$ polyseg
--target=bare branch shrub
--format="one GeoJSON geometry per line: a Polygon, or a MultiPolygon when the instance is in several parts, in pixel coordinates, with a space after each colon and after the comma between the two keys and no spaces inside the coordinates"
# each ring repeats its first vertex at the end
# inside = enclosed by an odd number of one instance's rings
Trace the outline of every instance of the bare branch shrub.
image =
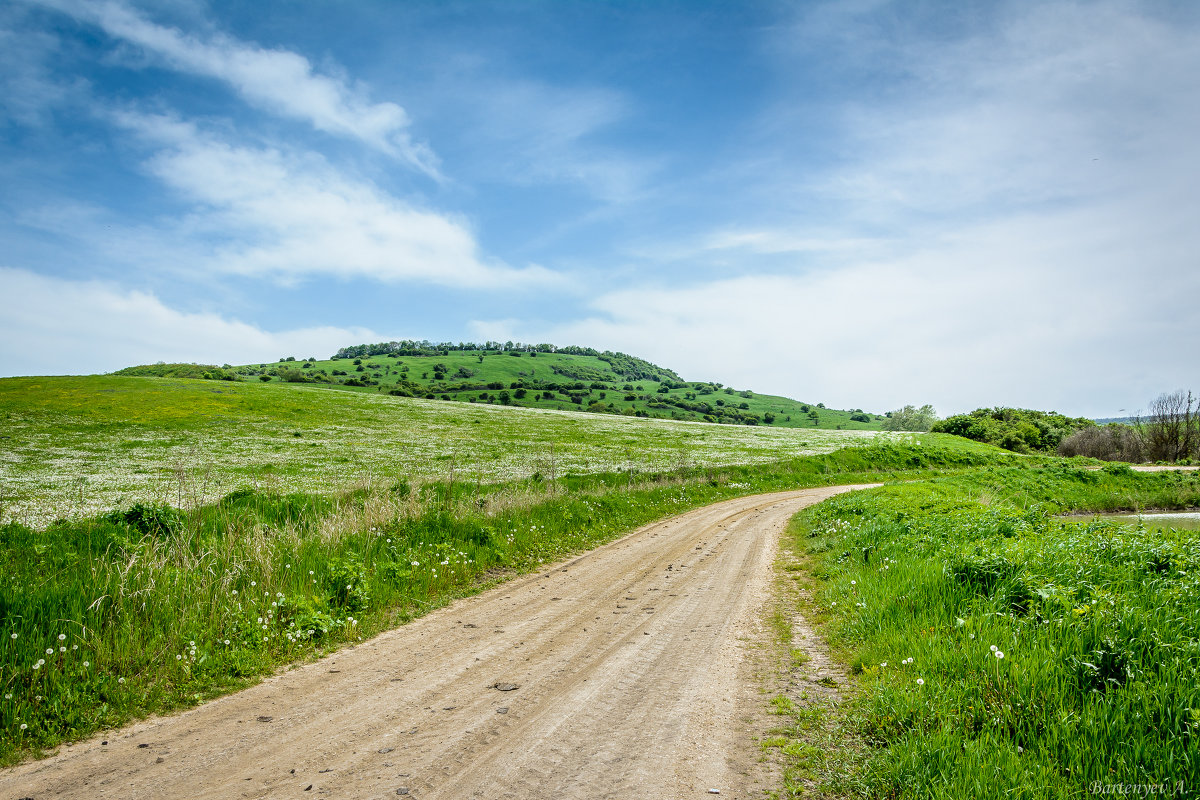
{"type": "Polygon", "coordinates": [[[1200,434],[1197,430],[1199,409],[1196,399],[1190,391],[1177,390],[1169,393],[1163,393],[1151,403],[1148,416],[1141,426],[1146,449],[1146,456],[1149,460],[1175,462],[1191,458],[1200,443],[1200,434]]]}
{"type": "Polygon", "coordinates": [[[1142,437],[1138,430],[1126,425],[1111,424],[1082,429],[1063,439],[1058,446],[1058,454],[1065,457],[1082,456],[1108,461],[1140,462],[1144,460],[1145,449],[1142,437]]]}

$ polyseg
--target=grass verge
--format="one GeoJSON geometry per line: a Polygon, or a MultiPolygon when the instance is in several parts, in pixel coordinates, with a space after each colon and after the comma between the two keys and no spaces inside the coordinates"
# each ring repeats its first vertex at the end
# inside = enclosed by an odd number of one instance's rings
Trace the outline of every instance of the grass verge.
{"type": "Polygon", "coordinates": [[[1099,521],[1069,522],[1054,517],[1059,511],[1200,506],[1200,473],[1134,474],[1117,467],[1094,473],[1065,465],[1048,469],[991,468],[834,498],[801,514],[793,536],[809,557],[809,573],[817,585],[811,609],[827,639],[857,676],[856,696],[846,714],[866,748],[848,751],[854,763],[833,789],[876,798],[1060,798],[1115,794],[1200,796],[1200,534],[1099,521]]]}
{"type": "Polygon", "coordinates": [[[780,768],[779,789],[770,796],[825,798],[842,796],[833,788],[839,777],[850,773],[862,744],[843,709],[855,688],[844,667],[835,660],[806,617],[815,586],[808,569],[808,557],[802,550],[803,539],[794,533],[801,520],[797,516],[790,522],[788,535],[784,535],[776,565],[775,604],[767,620],[774,635],[776,675],[769,707],[778,724],[762,742],[762,748],[773,756],[780,768]]]}

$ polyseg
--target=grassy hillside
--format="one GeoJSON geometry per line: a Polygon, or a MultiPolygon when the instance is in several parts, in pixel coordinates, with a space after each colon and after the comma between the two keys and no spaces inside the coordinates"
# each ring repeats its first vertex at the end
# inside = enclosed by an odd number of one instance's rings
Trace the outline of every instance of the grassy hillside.
{"type": "MultiPolygon", "coordinates": [[[[409,480],[448,479],[492,482],[571,473],[656,471],[690,465],[749,464],[830,451],[872,436],[872,432],[781,429],[763,426],[733,426],[508,407],[485,403],[450,403],[368,392],[328,392],[312,384],[243,382],[115,376],[2,379],[0,387],[0,520],[15,519],[40,527],[57,518],[95,514],[137,500],[188,506],[209,501],[245,484],[282,491],[334,492],[365,480],[409,480]]],[[[528,363],[534,359],[488,357],[503,364],[528,363]]]]}
{"type": "Polygon", "coordinates": [[[223,367],[181,364],[144,365],[119,371],[117,375],[184,377],[303,384],[373,394],[387,394],[491,405],[504,405],[682,420],[811,429],[880,430],[880,418],[862,411],[826,409],[820,405],[728,387],[719,383],[687,382],[670,370],[624,354],[507,349],[451,350],[397,346],[392,352],[368,355],[368,351],[382,346],[361,346],[340,350],[341,357],[327,360],[282,360],[278,362],[223,367]]]}

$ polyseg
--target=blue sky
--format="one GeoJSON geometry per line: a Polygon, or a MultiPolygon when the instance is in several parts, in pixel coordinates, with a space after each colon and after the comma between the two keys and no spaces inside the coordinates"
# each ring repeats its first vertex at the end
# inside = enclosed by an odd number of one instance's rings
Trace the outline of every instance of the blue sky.
{"type": "Polygon", "coordinates": [[[629,351],[689,377],[875,412],[929,401],[943,414],[1005,404],[1101,416],[1144,408],[1157,393],[1196,384],[1195,332],[1200,330],[1200,5],[1187,2],[366,2],[221,3],[196,0],[17,0],[0,6],[0,355],[0,375],[90,373],[161,360],[236,363],[330,354],[341,345],[402,338],[547,342],[629,351]]]}

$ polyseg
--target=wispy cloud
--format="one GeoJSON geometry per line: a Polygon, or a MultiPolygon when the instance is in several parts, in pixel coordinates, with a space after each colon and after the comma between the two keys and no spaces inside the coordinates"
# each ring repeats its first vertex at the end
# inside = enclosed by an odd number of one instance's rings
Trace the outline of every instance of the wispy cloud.
{"type": "Polygon", "coordinates": [[[801,156],[787,134],[807,121],[783,100],[762,127],[775,132],[773,158],[747,157],[760,170],[731,204],[733,220],[712,233],[701,231],[672,257],[736,256],[739,276],[597,293],[592,313],[572,323],[535,327],[480,324],[496,337],[590,342],[599,347],[634,348],[695,378],[710,378],[815,401],[856,406],[873,397],[879,410],[928,401],[947,413],[998,403],[1107,415],[1181,384],[1191,339],[1181,333],[1200,327],[1194,254],[1200,247],[1194,177],[1200,169],[1200,104],[1200,35],[1195,24],[1175,25],[1123,3],[1005,5],[967,31],[915,29],[890,41],[882,30],[860,30],[849,40],[903,77],[849,101],[832,101],[841,131],[839,157],[819,166],[801,156]]]}
{"type": "Polygon", "coordinates": [[[81,90],[83,79],[57,80],[52,76],[52,64],[59,56],[59,41],[57,37],[23,24],[16,9],[0,7],[0,124],[11,122],[37,127],[42,126],[47,120],[47,112],[81,90]]]}
{"type": "Polygon", "coordinates": [[[301,120],[326,133],[357,140],[377,150],[403,160],[431,176],[438,176],[438,160],[427,145],[414,141],[409,133],[410,121],[405,109],[396,103],[372,101],[366,87],[350,84],[341,77],[320,73],[305,56],[287,50],[266,48],[218,32],[204,37],[154,23],[127,4],[113,0],[25,0],[66,13],[80,21],[95,25],[112,37],[143,49],[173,69],[225,82],[248,104],[277,115],[301,120]]]}
{"type": "Polygon", "coordinates": [[[82,364],[98,371],[110,371],[135,364],[156,362],[243,363],[270,361],[286,355],[324,357],[350,342],[377,341],[386,337],[365,328],[315,327],[273,331],[211,313],[188,313],[169,307],[152,294],[120,288],[101,281],[75,281],[43,276],[24,270],[0,267],[0,294],[14,300],[0,319],[0,375],[77,374],[82,364]]]}
{"type": "Polygon", "coordinates": [[[464,117],[472,120],[472,149],[478,154],[476,169],[516,185],[556,184],[578,187],[604,203],[622,204],[639,195],[657,168],[655,157],[646,152],[637,153],[611,144],[608,138],[636,113],[628,96],[612,87],[564,85],[527,77],[519,78],[469,71],[450,80],[464,117]]]}
{"type": "Polygon", "coordinates": [[[476,334],[502,339],[573,342],[633,352],[674,368],[687,378],[720,380],[736,386],[844,407],[879,404],[870,410],[883,411],[911,402],[932,402],[943,412],[965,411],[982,404],[1006,404],[1108,415],[1120,407],[1136,407],[1177,382],[1181,355],[1187,344],[1176,340],[1174,330],[1200,327],[1200,314],[1191,300],[1200,290],[1200,277],[1184,271],[1188,259],[1169,240],[1175,223],[1163,224],[1164,244],[1142,255],[1176,273],[1172,281],[1138,280],[1130,269],[1119,228],[1119,209],[1107,214],[1092,212],[1064,227],[1064,219],[1007,221],[934,242],[910,256],[806,275],[747,275],[687,286],[663,286],[603,292],[594,299],[591,312],[572,322],[539,326],[503,319],[476,323],[476,334]],[[1090,261],[1086,275],[1064,265],[1081,254],[1090,261]]]}
{"type": "Polygon", "coordinates": [[[473,235],[466,224],[436,212],[415,208],[363,181],[352,179],[314,154],[294,154],[279,149],[231,144],[184,121],[166,116],[121,112],[111,115],[116,123],[137,135],[154,149],[145,167],[195,208],[177,229],[198,245],[206,243],[214,253],[203,262],[206,269],[288,282],[319,275],[347,278],[359,277],[388,282],[413,281],[465,288],[556,284],[560,279],[551,271],[535,266],[518,269],[482,258],[473,235]]]}
{"type": "MultiPolygon", "coordinates": [[[[1192,133],[1200,123],[1200,106],[1194,102],[1200,68],[1200,39],[1195,24],[1178,25],[1146,8],[1117,2],[1007,3],[967,11],[940,27],[936,9],[901,19],[890,13],[855,16],[844,24],[855,35],[855,53],[869,53],[898,77],[883,91],[875,91],[840,106],[836,115],[843,128],[837,168],[797,183],[819,196],[847,223],[910,227],[914,222],[944,224],[1137,192],[1179,173],[1180,156],[1188,169],[1197,166],[1192,133]]],[[[772,123],[783,130],[803,123],[784,102],[774,111],[772,123]]],[[[807,18],[790,31],[799,52],[813,48],[807,18]]]]}

